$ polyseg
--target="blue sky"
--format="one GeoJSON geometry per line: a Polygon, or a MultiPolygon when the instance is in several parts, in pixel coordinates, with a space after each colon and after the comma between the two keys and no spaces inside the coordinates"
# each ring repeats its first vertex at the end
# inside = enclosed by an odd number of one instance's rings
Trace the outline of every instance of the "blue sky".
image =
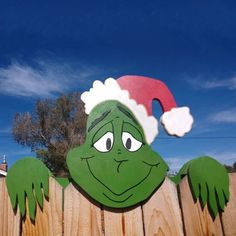
{"type": "MultiPolygon", "coordinates": [[[[104,80],[109,77],[117,78],[122,75],[131,74],[143,75],[159,79],[165,82],[173,93],[178,105],[186,105],[190,107],[195,120],[192,132],[182,139],[177,139],[166,135],[161,128],[159,136],[153,144],[153,148],[158,151],[170,165],[172,169],[177,169],[187,160],[203,155],[210,155],[224,163],[231,164],[236,161],[236,27],[236,1],[93,1],[39,1],[0,1],[0,105],[1,109],[0,122],[0,155],[6,154],[10,165],[16,160],[24,156],[33,155],[28,148],[24,148],[14,142],[11,135],[11,125],[15,113],[31,111],[37,98],[56,97],[62,92],[77,91],[82,92],[90,87],[95,79],[104,80]]],[[[154,115],[161,116],[160,108],[158,104],[154,104],[154,115]]]]}

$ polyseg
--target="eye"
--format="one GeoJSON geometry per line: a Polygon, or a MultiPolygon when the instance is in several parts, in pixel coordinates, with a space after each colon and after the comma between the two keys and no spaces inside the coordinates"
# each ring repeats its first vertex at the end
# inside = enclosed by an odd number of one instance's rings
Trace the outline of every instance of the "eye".
{"type": "Polygon", "coordinates": [[[143,143],[134,138],[131,134],[127,132],[123,132],[122,135],[122,141],[124,146],[128,151],[132,152],[136,151],[141,148],[142,144],[143,143]]]}
{"type": "Polygon", "coordinates": [[[107,133],[103,135],[100,139],[96,141],[93,145],[98,151],[103,152],[108,152],[112,149],[113,143],[113,133],[109,132],[107,132],[107,133]]]}

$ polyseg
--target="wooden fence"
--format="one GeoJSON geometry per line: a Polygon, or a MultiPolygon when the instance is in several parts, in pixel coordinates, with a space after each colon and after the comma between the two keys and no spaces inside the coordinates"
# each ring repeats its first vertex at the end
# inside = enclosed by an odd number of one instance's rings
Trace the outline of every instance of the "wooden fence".
{"type": "Polygon", "coordinates": [[[101,207],[95,203],[87,196],[71,184],[66,189],[64,193],[64,212],[62,205],[62,188],[56,183],[54,179],[50,179],[50,186],[49,201],[44,200],[44,205],[43,212],[38,206],[35,222],[31,222],[28,215],[22,220],[19,214],[19,210],[13,213],[8,196],[4,178],[0,178],[0,236],[34,235],[43,236],[56,236],[63,235],[67,236],[82,235],[86,236],[107,235],[113,236],[128,235],[134,236],[135,235],[165,235],[170,236],[187,235],[191,236],[212,235],[225,235],[236,236],[236,173],[230,175],[230,190],[231,198],[223,214],[217,216],[213,222],[206,206],[203,210],[198,202],[194,203],[189,187],[187,178],[183,179],[178,189],[169,179],[166,179],[160,189],[144,204],[125,211],[118,210],[114,211],[110,209],[101,207]]]}

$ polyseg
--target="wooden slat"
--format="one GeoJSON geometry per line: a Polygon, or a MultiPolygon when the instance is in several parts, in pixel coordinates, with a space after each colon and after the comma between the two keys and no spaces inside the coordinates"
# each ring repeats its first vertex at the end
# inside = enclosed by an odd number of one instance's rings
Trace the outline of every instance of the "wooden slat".
{"type": "Polygon", "coordinates": [[[16,236],[20,235],[20,220],[19,209],[15,214],[12,208],[9,197],[8,196],[7,187],[5,183],[5,178],[1,178],[0,176],[0,235],[3,236],[16,236]]]}
{"type": "Polygon", "coordinates": [[[50,178],[49,181],[49,201],[48,201],[44,199],[43,205],[43,209],[42,211],[38,205],[37,207],[37,211],[36,215],[35,222],[31,221],[28,214],[27,214],[25,219],[22,223],[22,235],[27,236],[31,235],[34,236],[61,236],[62,234],[62,189],[60,185],[52,178],[50,178]]]}
{"type": "Polygon", "coordinates": [[[82,235],[86,236],[91,235],[95,236],[98,235],[102,235],[101,211],[101,207],[97,206],[87,199],[87,195],[86,197],[71,184],[65,189],[64,200],[64,236],[71,236],[82,235]]]}
{"type": "Polygon", "coordinates": [[[105,208],[104,211],[104,221],[105,235],[107,236],[111,236],[116,235],[120,236],[124,235],[125,230],[124,229],[124,222],[122,212],[122,210],[114,210],[107,208],[105,208]]]}
{"type": "Polygon", "coordinates": [[[180,186],[180,196],[184,221],[184,224],[186,235],[197,236],[202,235],[206,236],[207,235],[216,235],[218,236],[223,235],[221,222],[220,220],[219,213],[217,216],[214,222],[208,210],[207,205],[207,203],[203,210],[202,209],[199,200],[195,203],[189,186],[187,177],[186,177],[181,181],[180,186]]]}
{"type": "Polygon", "coordinates": [[[175,184],[167,178],[162,185],[153,195],[143,206],[144,225],[145,231],[145,235],[174,235],[176,236],[183,235],[183,227],[182,223],[180,207],[179,206],[177,190],[175,184]]]}
{"type": "Polygon", "coordinates": [[[132,235],[139,236],[143,236],[144,234],[143,230],[143,226],[142,211],[141,206],[140,206],[128,211],[124,211],[123,216],[123,220],[125,235],[129,236],[132,235]]]}
{"type": "Polygon", "coordinates": [[[236,173],[232,173],[229,177],[230,177],[230,199],[225,210],[222,214],[222,220],[224,232],[226,236],[232,236],[236,235],[236,173]]]}
{"type": "Polygon", "coordinates": [[[118,235],[119,236],[126,235],[128,236],[133,235],[138,236],[142,236],[144,235],[143,228],[142,213],[141,206],[137,206],[136,208],[128,209],[120,210],[122,209],[113,209],[105,207],[104,208],[104,221],[105,235],[108,236],[118,235]]]}

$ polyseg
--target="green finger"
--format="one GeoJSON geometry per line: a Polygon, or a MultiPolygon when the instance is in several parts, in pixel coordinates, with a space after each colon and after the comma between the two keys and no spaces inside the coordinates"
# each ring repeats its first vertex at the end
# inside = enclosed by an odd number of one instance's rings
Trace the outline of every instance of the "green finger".
{"type": "Polygon", "coordinates": [[[44,194],[47,198],[49,195],[49,177],[45,175],[46,176],[42,176],[42,185],[44,192],[44,194]]]}
{"type": "Polygon", "coordinates": [[[191,188],[192,189],[195,200],[197,200],[197,199],[199,196],[199,185],[198,181],[195,180],[195,178],[191,177],[191,173],[189,176],[191,188]]]}
{"type": "Polygon", "coordinates": [[[225,205],[225,199],[223,191],[220,189],[216,189],[216,191],[218,198],[218,202],[221,209],[223,212],[225,205]]]}
{"type": "Polygon", "coordinates": [[[18,196],[18,203],[21,215],[23,218],[25,215],[25,210],[26,212],[25,207],[25,192],[23,191],[24,192],[19,192],[17,198],[18,196]]]}
{"type": "Polygon", "coordinates": [[[8,190],[9,195],[12,207],[14,210],[16,207],[16,198],[17,196],[15,195],[17,194],[8,190]]]}
{"type": "Polygon", "coordinates": [[[171,176],[169,177],[176,185],[179,184],[180,180],[181,181],[180,175],[175,175],[177,176],[171,176]]]}
{"type": "Polygon", "coordinates": [[[201,204],[204,209],[204,207],[207,201],[207,196],[208,192],[207,187],[205,182],[200,185],[201,192],[200,196],[201,200],[201,204]]]}
{"type": "MultiPolygon", "coordinates": [[[[40,176],[39,178],[38,173],[34,173],[34,182],[33,186],[36,199],[42,209],[43,203],[43,198],[41,188],[40,176]]],[[[39,174],[40,173],[40,169],[42,168],[37,169],[39,170],[39,174]]]]}
{"type": "Polygon", "coordinates": [[[34,188],[35,194],[37,201],[42,209],[43,205],[43,197],[40,184],[36,183],[35,185],[34,183],[34,188]]]}
{"type": "Polygon", "coordinates": [[[13,209],[17,208],[16,207],[16,196],[17,198],[16,193],[14,190],[14,187],[9,183],[7,181],[7,186],[8,192],[12,206],[13,209]]]}
{"type": "Polygon", "coordinates": [[[214,218],[215,218],[218,212],[218,209],[216,199],[215,189],[208,186],[209,194],[209,207],[212,214],[214,218]]]}
{"type": "Polygon", "coordinates": [[[36,204],[35,199],[33,194],[32,189],[28,191],[27,192],[28,205],[30,218],[33,220],[35,219],[36,209],[36,204]]]}
{"type": "Polygon", "coordinates": [[[228,186],[227,187],[223,189],[224,195],[226,199],[226,202],[228,202],[230,197],[229,189],[228,186]]]}

